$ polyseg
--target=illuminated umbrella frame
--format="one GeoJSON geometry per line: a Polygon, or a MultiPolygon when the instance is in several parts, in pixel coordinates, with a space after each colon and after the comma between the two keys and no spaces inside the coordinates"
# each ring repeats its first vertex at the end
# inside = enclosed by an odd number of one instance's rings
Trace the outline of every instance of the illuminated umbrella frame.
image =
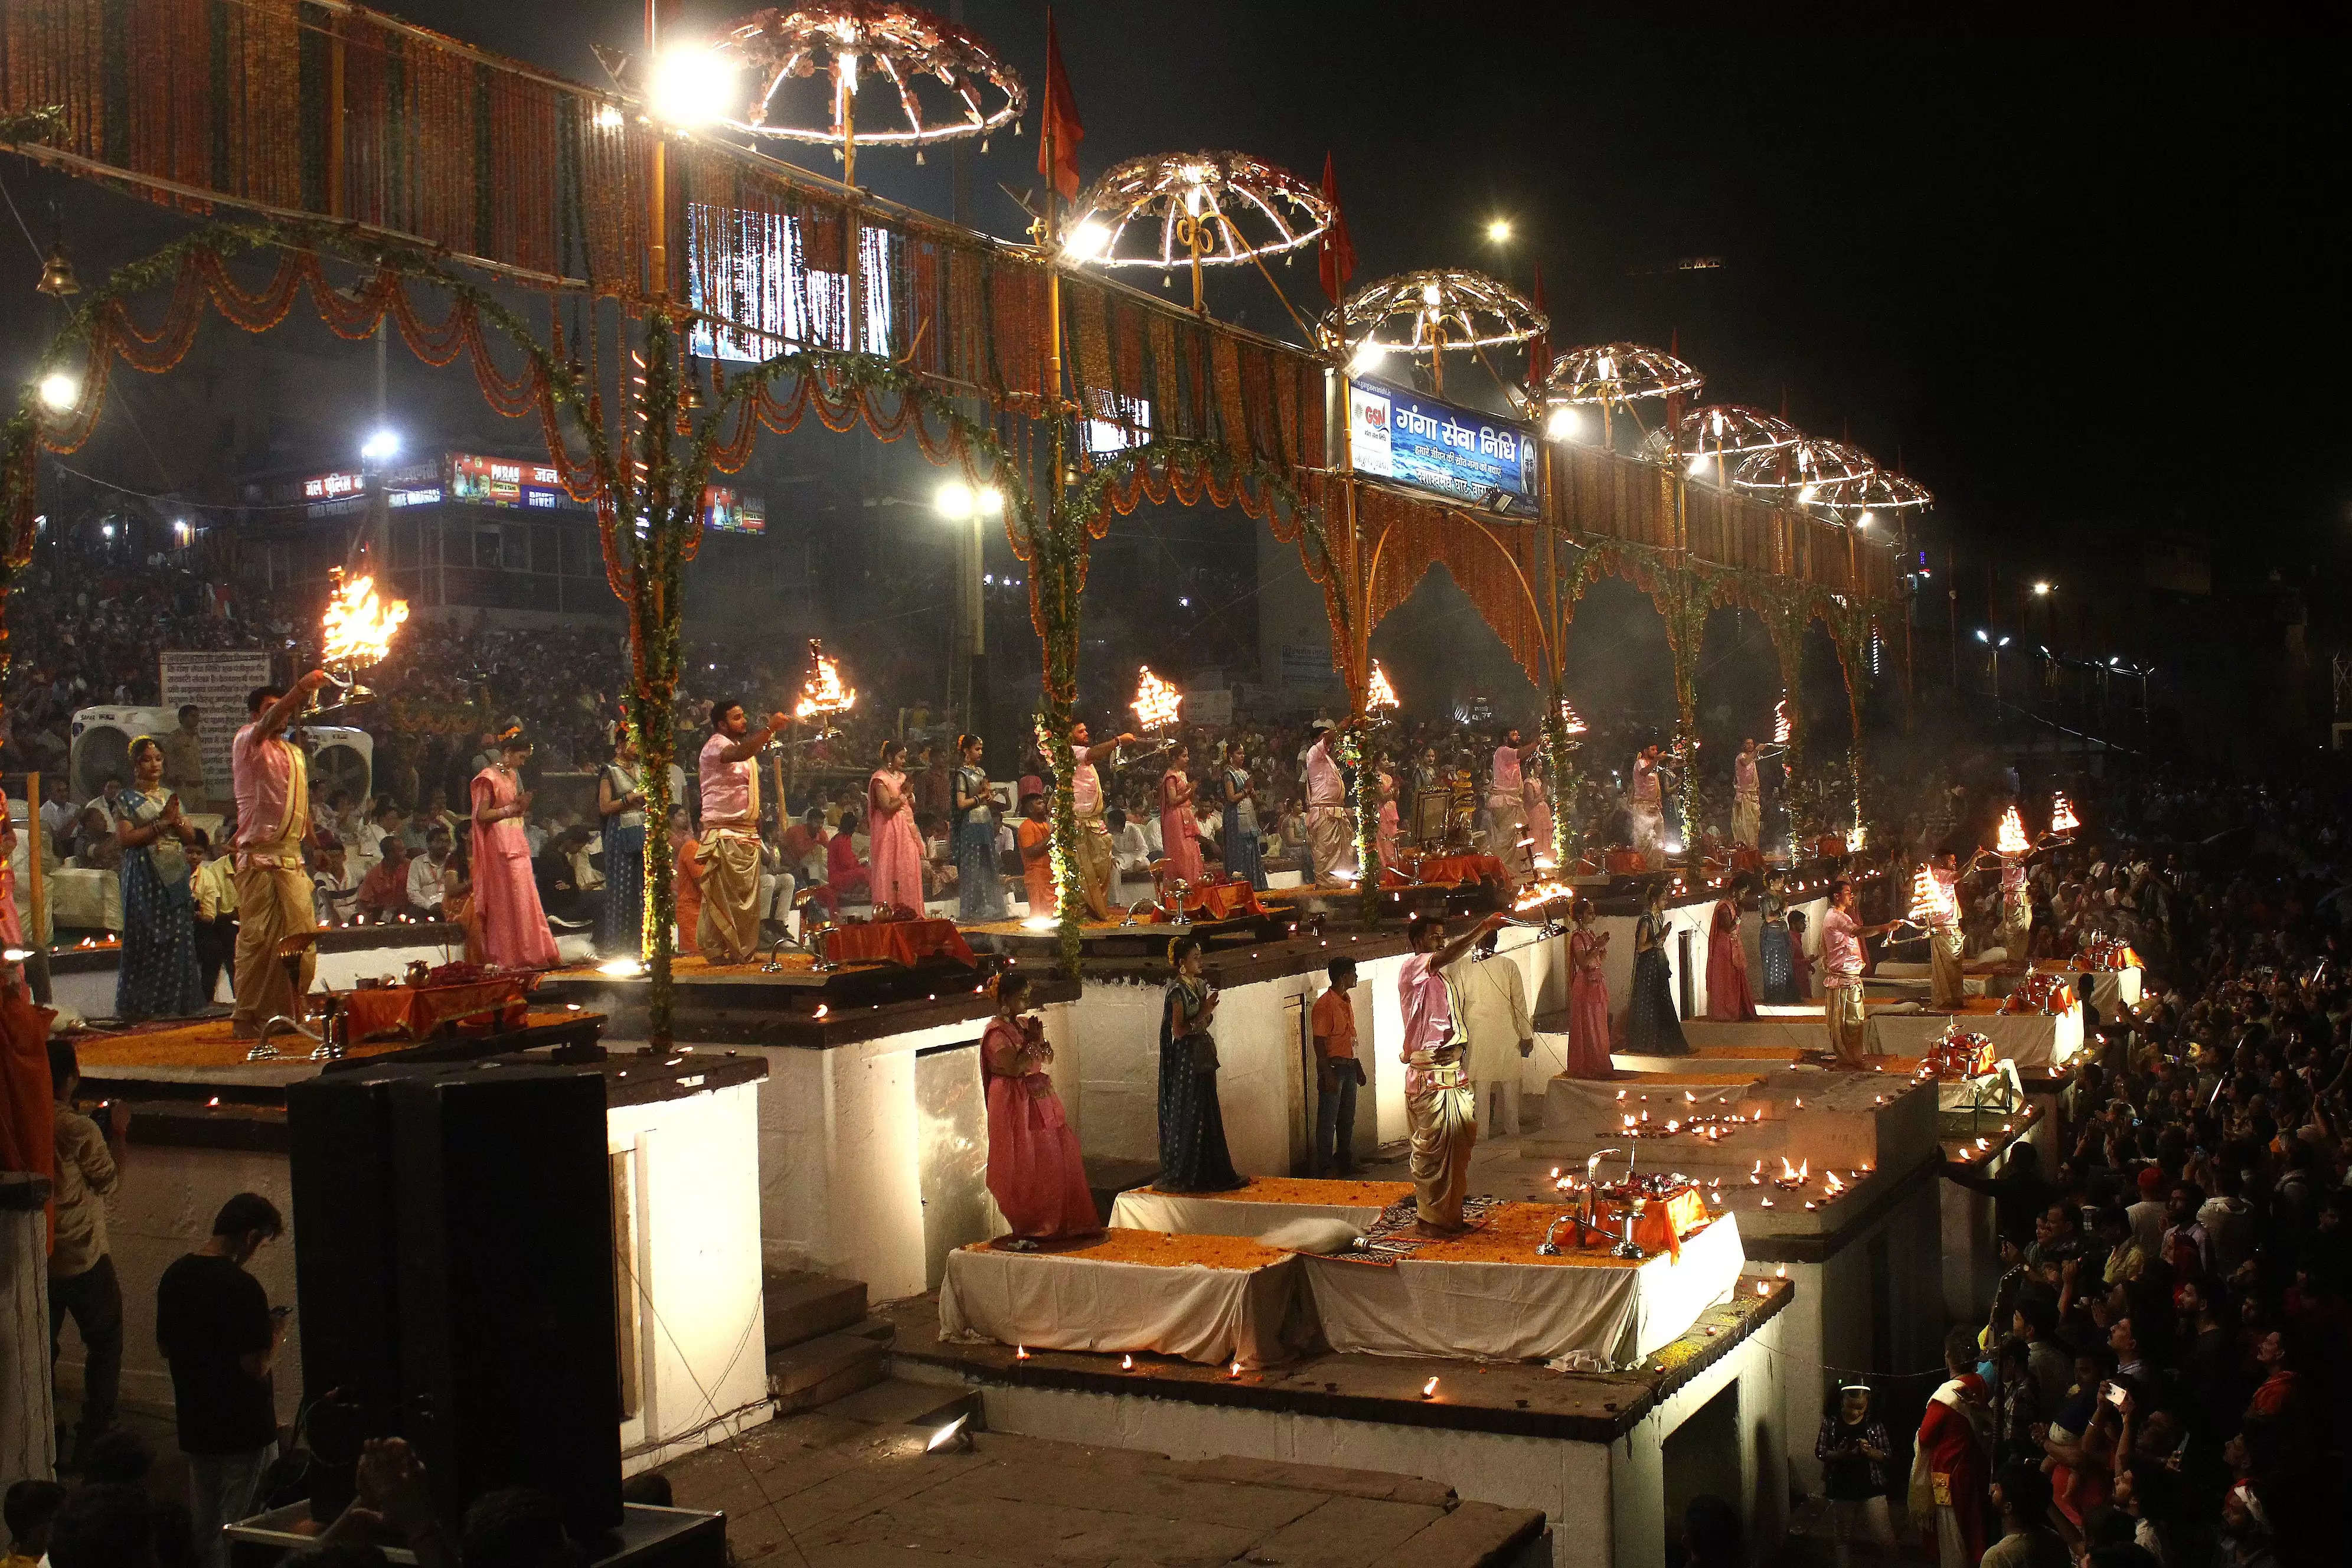
{"type": "Polygon", "coordinates": [[[987,134],[1018,119],[1025,107],[1026,90],[1019,76],[972,34],[919,7],[877,0],[831,0],[825,4],[761,9],[730,30],[716,45],[718,53],[740,60],[756,72],[759,84],[745,119],[728,121],[732,129],[759,137],[839,147],[845,159],[845,183],[854,184],[857,143],[917,147],[942,142],[987,134]],[[831,121],[824,126],[771,121],[776,93],[787,79],[813,77],[822,70],[832,79],[831,121]],[[860,60],[868,60],[898,91],[905,126],[859,129],[855,119],[860,60]],[[929,123],[914,88],[924,78],[935,79],[948,89],[963,110],[960,118],[929,123]],[[985,107],[992,89],[1004,100],[992,110],[985,107]]]}
{"type": "Polygon", "coordinates": [[[1320,194],[1282,168],[1237,151],[1158,154],[1129,160],[1109,169],[1076,198],[1062,237],[1064,254],[1074,261],[1099,267],[1192,271],[1195,310],[1202,309],[1202,267],[1263,262],[1265,258],[1295,251],[1322,237],[1333,220],[1332,209],[1320,194]],[[1148,237],[1142,248],[1122,247],[1138,232],[1148,237]]]}
{"type": "Polygon", "coordinates": [[[1414,270],[1381,279],[1353,293],[1324,319],[1320,333],[1326,350],[1348,363],[1365,349],[1430,355],[1439,394],[1443,394],[1443,360],[1445,350],[1478,351],[1524,342],[1549,330],[1549,318],[1510,286],[1493,277],[1466,268],[1414,270]],[[1381,337],[1382,328],[1398,320],[1410,321],[1403,337],[1381,337]]]}

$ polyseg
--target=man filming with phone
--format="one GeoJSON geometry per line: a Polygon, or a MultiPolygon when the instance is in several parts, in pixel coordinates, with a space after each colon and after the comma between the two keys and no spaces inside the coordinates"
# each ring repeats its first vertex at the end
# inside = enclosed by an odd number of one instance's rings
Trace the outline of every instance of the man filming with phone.
{"type": "Polygon", "coordinates": [[[155,1332],[173,1375],[179,1446],[188,1459],[190,1507],[199,1564],[217,1568],[223,1560],[222,1527],[251,1514],[260,1479],[278,1454],[278,1423],[271,1371],[291,1308],[270,1306],[264,1288],[245,1267],[260,1249],[281,1236],[284,1221],[268,1199],[248,1192],[233,1196],[217,1213],[208,1242],[165,1268],[158,1286],[155,1332]]]}

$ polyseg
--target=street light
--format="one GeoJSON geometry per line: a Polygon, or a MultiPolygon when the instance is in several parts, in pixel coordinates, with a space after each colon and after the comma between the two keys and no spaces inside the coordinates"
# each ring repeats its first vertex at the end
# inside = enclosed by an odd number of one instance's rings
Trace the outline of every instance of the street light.
{"type": "Polygon", "coordinates": [[[1509,219],[1498,217],[1490,221],[1486,229],[1486,237],[1491,243],[1500,244],[1507,242],[1513,236],[1513,226],[1509,219]]]}
{"type": "Polygon", "coordinates": [[[1570,406],[1561,405],[1550,410],[1546,422],[1546,434],[1549,439],[1557,441],[1573,440],[1580,433],[1581,420],[1578,410],[1570,406]]]}
{"type": "Polygon", "coordinates": [[[2048,597],[2054,590],[2053,584],[2047,581],[2037,581],[2032,584],[2032,592],[2038,597],[2048,597]]]}
{"type": "Polygon", "coordinates": [[[42,403],[52,411],[62,412],[71,408],[79,401],[79,386],[76,379],[64,372],[53,372],[40,379],[37,390],[42,403]]]}
{"type": "Polygon", "coordinates": [[[398,433],[387,427],[381,427],[368,436],[361,448],[361,457],[368,462],[381,464],[397,456],[402,448],[402,441],[398,433]]]}
{"type": "Polygon", "coordinates": [[[649,107],[655,117],[674,126],[689,127],[707,124],[725,117],[733,109],[733,87],[738,67],[727,57],[704,46],[690,46],[666,52],[655,63],[647,82],[649,107]]]}

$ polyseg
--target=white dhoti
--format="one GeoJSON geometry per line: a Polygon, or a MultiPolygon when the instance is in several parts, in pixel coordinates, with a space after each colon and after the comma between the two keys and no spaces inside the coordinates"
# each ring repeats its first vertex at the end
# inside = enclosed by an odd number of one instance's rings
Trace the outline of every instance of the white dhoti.
{"type": "Polygon", "coordinates": [[[1308,808],[1307,823],[1314,883],[1339,881],[1339,872],[1351,869],[1355,862],[1352,814],[1343,807],[1317,806],[1308,808]]]}
{"type": "Polygon", "coordinates": [[[1760,834],[1760,800],[1757,795],[1743,794],[1736,796],[1731,825],[1731,837],[1734,843],[1752,849],[1759,846],[1760,834]]]}
{"type": "Polygon", "coordinates": [[[1409,1067],[1405,1084],[1410,1147],[1409,1171],[1415,1186],[1417,1216],[1424,1224],[1446,1230],[1462,1226],[1467,1168],[1477,1134],[1474,1091],[1465,1081],[1465,1068],[1458,1060],[1447,1065],[1409,1067]]]}
{"type": "Polygon", "coordinates": [[[1490,827],[1489,851],[1501,860],[1508,875],[1520,883],[1529,879],[1531,869],[1531,847],[1524,847],[1521,841],[1529,837],[1528,818],[1522,795],[1517,793],[1489,795],[1486,806],[1490,827]]]}
{"type": "Polygon", "coordinates": [[[1853,976],[1850,983],[1840,984],[1840,977],[1832,976],[1824,991],[1825,1016],[1828,1028],[1830,1050],[1842,1067],[1860,1068],[1865,1065],[1867,1021],[1860,976],[1853,976]]]}
{"type": "Polygon", "coordinates": [[[1633,849],[1643,855],[1651,869],[1663,868],[1665,863],[1664,842],[1664,826],[1662,809],[1629,806],[1629,818],[1633,849]]]}
{"type": "Polygon", "coordinates": [[[1931,966],[1931,1005],[1939,1009],[1957,1011],[1964,1006],[1966,994],[1962,966],[1963,935],[1958,924],[1944,924],[1931,928],[1929,938],[1931,966]]]}

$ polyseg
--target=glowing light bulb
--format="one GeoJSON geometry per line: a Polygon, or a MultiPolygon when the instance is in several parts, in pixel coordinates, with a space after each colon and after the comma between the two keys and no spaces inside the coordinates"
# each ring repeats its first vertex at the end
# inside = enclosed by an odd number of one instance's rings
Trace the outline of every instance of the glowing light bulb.
{"type": "Polygon", "coordinates": [[[971,517],[977,508],[977,500],[971,489],[960,481],[950,481],[942,485],[935,494],[935,509],[941,516],[952,520],[960,520],[971,517]]]}
{"type": "Polygon", "coordinates": [[[736,69],[727,58],[703,46],[689,46],[666,52],[656,62],[647,82],[649,107],[655,116],[675,126],[688,127],[710,123],[723,117],[731,100],[736,69]]]}
{"type": "Polygon", "coordinates": [[[77,380],[66,373],[53,372],[40,379],[37,389],[40,401],[52,411],[62,412],[70,408],[78,402],[80,389],[77,380]]]}
{"type": "Polygon", "coordinates": [[[1106,253],[1111,242],[1111,230],[1098,220],[1087,219],[1075,226],[1066,239],[1064,246],[1065,252],[1076,259],[1083,261],[1096,259],[1106,253]]]}
{"type": "Polygon", "coordinates": [[[1486,227],[1486,237],[1492,242],[1500,244],[1510,239],[1513,233],[1513,226],[1509,219],[1498,218],[1489,222],[1486,227]]]}
{"type": "Polygon", "coordinates": [[[1550,410],[1546,422],[1546,435],[1553,440],[1567,440],[1575,438],[1580,433],[1581,418],[1577,409],[1564,405],[1550,410]]]}

